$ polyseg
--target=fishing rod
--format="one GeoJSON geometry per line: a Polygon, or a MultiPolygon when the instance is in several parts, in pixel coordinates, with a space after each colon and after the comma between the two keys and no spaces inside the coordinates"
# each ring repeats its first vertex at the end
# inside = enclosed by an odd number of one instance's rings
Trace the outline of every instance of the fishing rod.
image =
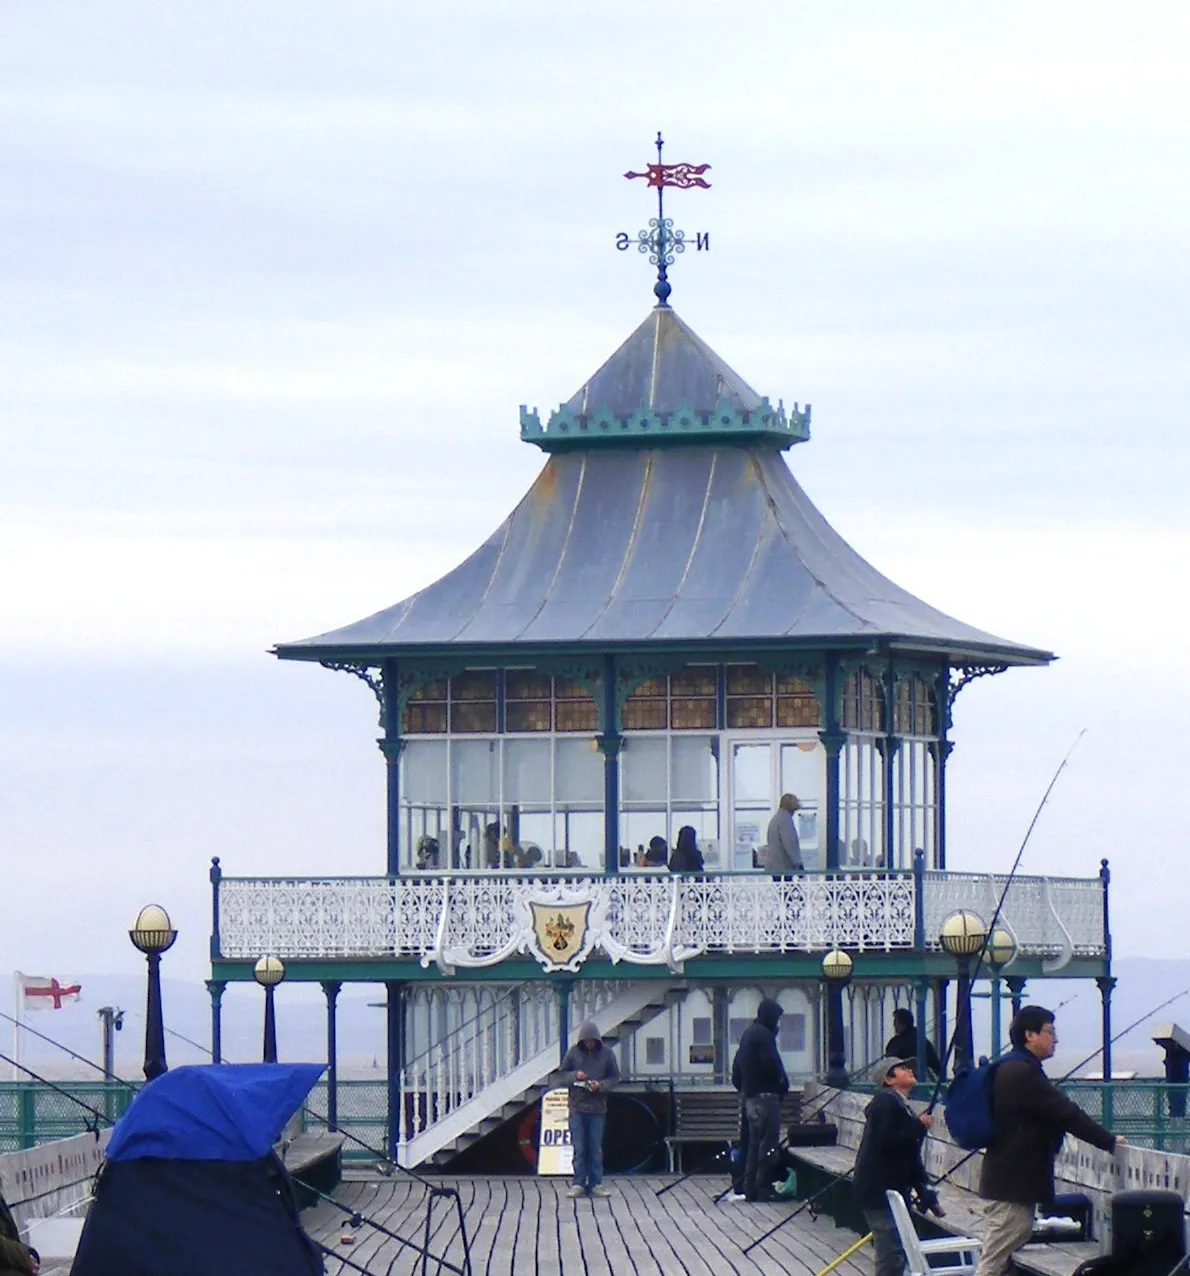
{"type": "MultiPolygon", "coordinates": [[[[14,1066],[35,1080],[68,1099],[96,1118],[95,1122],[86,1124],[87,1131],[98,1136],[98,1121],[102,1120],[114,1126],[115,1119],[82,1100],[61,1086],[4,1054],[0,1052],[0,1060],[14,1066]]],[[[379,1231],[402,1244],[423,1253],[422,1247],[390,1230],[370,1217],[348,1207],[310,1186],[302,1184],[316,1195],[364,1221],[379,1231]]],[[[79,1055],[47,1035],[35,1031],[37,1036],[65,1051],[73,1057],[104,1073],[108,1077],[124,1085],[132,1087],[130,1083],[104,1069],[99,1065],[79,1055]]],[[[381,1160],[396,1165],[388,1158],[346,1131],[341,1131],[344,1136],[352,1139],[381,1160]]],[[[435,1255],[429,1254],[443,1267],[460,1276],[464,1276],[463,1270],[435,1255]]],[[[427,1179],[410,1170],[405,1171],[426,1186],[432,1186],[427,1179]]],[[[318,1119],[325,1121],[310,1109],[310,1114],[318,1119]]]]}
{"type": "Polygon", "coordinates": [[[124,1085],[136,1088],[138,1084],[125,1081],[85,1056],[79,1054],[55,1039],[43,1033],[26,1023],[0,1011],[0,1018],[9,1022],[63,1051],[74,1059],[100,1072],[105,1078],[119,1082],[124,1085]]]}
{"type": "Polygon", "coordinates": [[[1084,727],[1079,732],[1051,778],[1033,815],[1019,848],[976,957],[974,969],[967,981],[965,1006],[959,1008],[961,1013],[956,1014],[956,1025],[941,1060],[941,1069],[926,1109],[926,1113],[932,1113],[938,1102],[946,1069],[957,1042],[959,1032],[963,1025],[970,1022],[972,988],[979,975],[1009,892],[1027,846],[1038,823],[1042,812],[1076,748],[1087,731],[1084,727]]]}
{"type": "MultiPolygon", "coordinates": [[[[330,1204],[349,1216],[352,1228],[357,1229],[362,1223],[366,1223],[385,1236],[408,1248],[412,1248],[427,1259],[431,1259],[457,1276],[466,1276],[464,1269],[437,1255],[423,1246],[391,1230],[360,1211],[337,1200],[332,1196],[307,1185],[302,1185],[322,1200],[330,1204]]],[[[464,1234],[464,1245],[467,1240],[464,1234]]]]}
{"type": "MultiPolygon", "coordinates": [[[[1113,1044],[1158,1012],[1190,992],[1189,987],[1171,997],[1134,1021],[1111,1038],[1108,1044],[1113,1044]]],[[[1101,1053],[1105,1047],[1101,1045],[1056,1081],[1054,1085],[1060,1087],[1073,1078],[1075,1073],[1084,1067],[1101,1053]]],[[[980,1149],[973,1149],[942,1175],[931,1181],[935,1185],[943,1182],[962,1166],[968,1162],[978,1153],[980,1149]]],[[[1111,1078],[1104,1078],[1109,1084],[1111,1078]]]]}
{"type": "MultiPolygon", "coordinates": [[[[794,1211],[781,1220],[743,1250],[746,1253],[759,1244],[771,1236],[787,1223],[791,1221],[799,1215],[805,1209],[809,1207],[834,1187],[838,1184],[847,1181],[851,1177],[854,1172],[854,1165],[851,1169],[843,1172],[832,1177],[831,1179],[824,1187],[807,1199],[794,1211]]],[[[961,1160],[946,1173],[943,1178],[947,1177],[977,1153],[973,1151],[961,1160]]],[[[1143,1022],[1143,1017],[1124,1030],[1117,1036],[1122,1036],[1143,1022]]],[[[1170,1002],[1165,1002],[1151,1011],[1144,1018],[1150,1017],[1170,1002]]],[[[1097,1051],[1077,1066],[1082,1067],[1085,1063],[1090,1061],[1099,1051],[1097,1051]]],[[[1058,1010],[1063,1005],[1067,1004],[1075,998],[1071,997],[1059,1005],[1058,1010]]],[[[834,1098],[839,1097],[845,1091],[839,1090],[834,1092],[834,1098]]],[[[940,1178],[934,1182],[940,1182],[944,1180],[940,1178]]],[[[1008,1048],[1000,1052],[1005,1053],[1008,1048]]],[[[1069,1076],[1062,1079],[1065,1080],[1069,1079],[1069,1076]]],[[[1116,1038],[1112,1038],[1113,1043],[1116,1038]]],[[[1102,1046],[1098,1049],[1102,1050],[1102,1046]]]]}
{"type": "MultiPolygon", "coordinates": [[[[136,1093],[146,1083],[129,1081],[113,1073],[109,1072],[100,1065],[66,1047],[63,1043],[20,1022],[18,1026],[26,1029],[38,1037],[98,1071],[107,1078],[127,1087],[136,1093]]],[[[359,1138],[348,1130],[338,1129],[337,1133],[359,1146],[384,1164],[391,1165],[429,1188],[434,1186],[431,1180],[411,1169],[402,1166],[388,1155],[359,1138]]],[[[307,1104],[303,1104],[301,1110],[315,1121],[329,1128],[329,1118],[307,1104]]],[[[179,1037],[213,1057],[213,1052],[208,1048],[166,1027],[167,1032],[179,1037]]],[[[7,1019],[12,1018],[0,1011],[0,1017],[7,1019]]],[[[0,1055],[0,1059],[7,1060],[7,1056],[0,1055]]],[[[106,1120],[113,1120],[105,1115],[106,1120]]]]}
{"type": "Polygon", "coordinates": [[[97,1119],[94,1125],[87,1123],[85,1128],[90,1133],[98,1135],[98,1120],[104,1120],[111,1125],[115,1125],[115,1120],[79,1098],[61,1086],[37,1073],[24,1064],[0,1052],[0,1060],[25,1073],[34,1080],[48,1087],[90,1113],[97,1119]]]}

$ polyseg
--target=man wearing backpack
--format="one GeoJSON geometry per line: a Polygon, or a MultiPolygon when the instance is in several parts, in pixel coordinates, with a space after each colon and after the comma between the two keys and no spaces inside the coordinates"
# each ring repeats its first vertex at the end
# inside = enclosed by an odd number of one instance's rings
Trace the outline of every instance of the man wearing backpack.
{"type": "Polygon", "coordinates": [[[978,1195],[986,1202],[982,1256],[975,1276],[1005,1276],[1013,1253],[1030,1240],[1037,1205],[1050,1205],[1054,1196],[1054,1161],[1066,1133],[1110,1152],[1125,1139],[1113,1135],[1057,1090],[1045,1075],[1042,1063],[1053,1055],[1057,1043],[1053,1012],[1032,1004],[1021,1009],[1012,1021],[1009,1034],[1013,1048],[995,1067],[990,1105],[996,1134],[984,1154],[978,1195]]]}

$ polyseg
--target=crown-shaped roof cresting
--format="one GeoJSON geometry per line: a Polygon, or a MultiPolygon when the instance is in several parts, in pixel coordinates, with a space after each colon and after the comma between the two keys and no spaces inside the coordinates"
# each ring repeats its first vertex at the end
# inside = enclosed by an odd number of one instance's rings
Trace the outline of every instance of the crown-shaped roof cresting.
{"type": "Polygon", "coordinates": [[[782,449],[809,438],[810,406],[789,412],[757,393],[668,306],[658,306],[578,391],[542,422],[536,409],[521,408],[521,438],[550,451],[607,445],[654,446],[669,440],[686,444],[696,441],[764,443],[782,449]]]}

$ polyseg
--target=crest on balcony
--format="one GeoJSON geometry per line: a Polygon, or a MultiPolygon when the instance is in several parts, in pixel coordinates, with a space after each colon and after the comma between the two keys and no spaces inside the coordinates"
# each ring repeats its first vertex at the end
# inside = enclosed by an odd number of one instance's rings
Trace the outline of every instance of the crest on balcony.
{"type": "Polygon", "coordinates": [[[556,890],[530,894],[525,901],[528,911],[528,924],[525,935],[526,947],[547,971],[565,970],[577,971],[583,960],[588,956],[596,941],[596,928],[593,924],[592,912],[596,901],[589,895],[560,888],[556,890]]]}

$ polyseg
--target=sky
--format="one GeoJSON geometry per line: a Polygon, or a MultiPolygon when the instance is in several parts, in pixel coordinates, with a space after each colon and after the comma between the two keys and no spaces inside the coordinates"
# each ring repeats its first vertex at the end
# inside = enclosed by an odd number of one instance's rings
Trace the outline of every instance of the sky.
{"type": "Polygon", "coordinates": [[[1086,729],[1023,855],[1021,872],[1090,876],[1110,857],[1117,952],[1182,957],[1190,794],[1178,745],[1190,708],[1183,585],[1188,554],[1185,318],[1190,297],[1190,100],[1183,77],[1190,11],[1178,4],[713,3],[487,4],[125,3],[7,4],[0,12],[0,861],[6,903],[1,966],[54,974],[137,969],[125,932],[141,903],[164,903],[180,931],[169,973],[191,980],[206,974],[211,855],[231,874],[383,872],[383,790],[374,701],[354,678],[275,661],[268,648],[364,617],[434,580],[486,539],[531,483],[543,456],[518,440],[518,405],[549,409],[567,398],[648,312],[652,283],[644,260],[613,245],[652,215],[644,187],[620,175],[649,161],[659,127],[671,160],[710,164],[711,190],[674,194],[667,207],[687,232],[710,231],[712,250],[680,258],[671,275],[676,310],[763,395],[813,405],[813,439],[786,456],[811,498],[855,548],[901,585],[968,623],[1060,654],[1056,666],[977,680],[958,697],[948,785],[950,865],[1007,872],[1054,768],[1086,729]]]}

